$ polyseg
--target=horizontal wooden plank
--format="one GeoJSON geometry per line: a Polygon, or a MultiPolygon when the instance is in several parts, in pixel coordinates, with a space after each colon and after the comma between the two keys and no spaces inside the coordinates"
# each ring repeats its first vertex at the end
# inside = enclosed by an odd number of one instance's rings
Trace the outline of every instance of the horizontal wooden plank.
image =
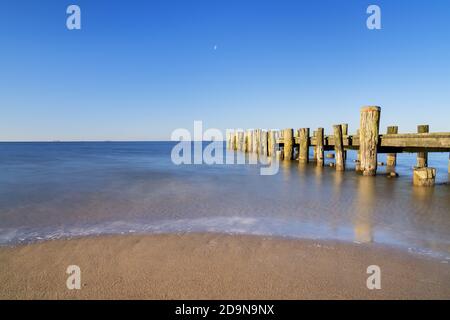
{"type": "MultiPolygon", "coordinates": [[[[417,133],[395,134],[384,134],[379,136],[379,153],[396,152],[418,152],[422,151],[435,152],[443,152],[450,151],[450,135],[449,131],[444,133],[417,133]]],[[[359,137],[352,135],[343,136],[343,144],[346,149],[359,149],[359,137]]],[[[324,146],[325,150],[332,150],[334,146],[334,136],[324,136],[324,146]]],[[[315,137],[310,137],[310,145],[315,147],[316,143],[315,137]]],[[[277,139],[278,144],[283,144],[283,139],[277,139]]],[[[297,136],[295,139],[295,144],[299,143],[297,136]]]]}

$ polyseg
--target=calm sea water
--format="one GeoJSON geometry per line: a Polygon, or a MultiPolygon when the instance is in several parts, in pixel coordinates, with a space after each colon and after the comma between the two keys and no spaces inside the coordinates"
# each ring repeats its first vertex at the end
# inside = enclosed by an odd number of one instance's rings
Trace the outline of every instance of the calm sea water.
{"type": "MultiPolygon", "coordinates": [[[[429,165],[438,169],[437,187],[431,188],[418,188],[411,185],[412,167],[415,163],[415,154],[401,154],[398,158],[398,178],[390,179],[380,174],[376,178],[360,176],[353,171],[355,154],[350,151],[347,163],[349,171],[340,173],[329,167],[317,168],[312,164],[301,166],[296,162],[282,162],[279,174],[271,176],[260,176],[258,165],[173,165],[170,155],[174,142],[87,142],[83,143],[0,143],[0,244],[14,244],[46,239],[103,234],[178,232],[204,231],[270,235],[317,239],[332,239],[364,243],[370,242],[390,245],[425,254],[436,255],[450,261],[450,188],[447,170],[448,154],[429,154],[429,165]]],[[[386,161],[382,154],[379,161],[386,161]]]]}

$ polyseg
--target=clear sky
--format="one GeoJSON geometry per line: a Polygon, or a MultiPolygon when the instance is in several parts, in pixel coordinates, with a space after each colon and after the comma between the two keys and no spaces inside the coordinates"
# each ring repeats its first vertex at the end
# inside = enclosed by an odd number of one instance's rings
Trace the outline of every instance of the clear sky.
{"type": "Polygon", "coordinates": [[[333,124],[347,122],[351,133],[358,127],[360,106],[377,105],[382,107],[381,133],[385,131],[387,125],[399,125],[399,132],[415,132],[417,124],[430,124],[430,131],[450,131],[450,0],[399,1],[323,0],[308,1],[260,0],[183,0],[177,1],[33,0],[0,0],[0,140],[168,140],[172,131],[177,128],[192,129],[194,120],[203,120],[205,127],[224,128],[247,128],[324,127],[330,133],[333,124]],[[366,27],[367,7],[371,4],[379,4],[382,14],[382,30],[370,30],[366,27]],[[80,5],[82,29],[69,31],[66,27],[66,7],[71,4],[80,5]]]}

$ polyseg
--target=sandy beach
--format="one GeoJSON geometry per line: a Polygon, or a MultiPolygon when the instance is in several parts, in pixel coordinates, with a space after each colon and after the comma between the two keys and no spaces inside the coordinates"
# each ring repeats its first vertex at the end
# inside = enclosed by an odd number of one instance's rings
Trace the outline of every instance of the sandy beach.
{"type": "Polygon", "coordinates": [[[0,299],[7,299],[450,299],[450,267],[448,263],[393,249],[371,244],[358,244],[328,241],[298,240],[257,236],[231,235],[207,233],[188,234],[105,236],[49,241],[21,246],[0,248],[0,299]],[[366,286],[366,267],[374,264],[380,266],[382,289],[369,291],[366,286]],[[81,290],[70,290],[66,289],[66,267],[75,264],[81,268],[81,290]]]}

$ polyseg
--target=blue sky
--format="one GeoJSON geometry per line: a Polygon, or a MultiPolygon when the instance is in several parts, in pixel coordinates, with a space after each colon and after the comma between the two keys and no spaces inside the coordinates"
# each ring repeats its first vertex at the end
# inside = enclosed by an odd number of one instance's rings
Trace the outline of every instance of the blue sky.
{"type": "Polygon", "coordinates": [[[382,109],[381,132],[389,125],[399,125],[399,132],[415,132],[417,124],[430,124],[430,131],[450,131],[450,1],[378,1],[343,0],[289,1],[279,0],[165,1],[43,0],[39,1],[1,0],[0,8],[0,140],[168,140],[172,131],[177,128],[192,129],[194,120],[203,120],[205,127],[224,128],[247,128],[324,127],[330,133],[333,124],[347,122],[351,133],[358,128],[360,107],[364,105],[380,105],[382,109]],[[75,3],[81,7],[82,30],[69,31],[66,27],[66,7],[75,3]],[[382,13],[382,30],[366,29],[366,9],[371,4],[380,5],[382,13]]]}

